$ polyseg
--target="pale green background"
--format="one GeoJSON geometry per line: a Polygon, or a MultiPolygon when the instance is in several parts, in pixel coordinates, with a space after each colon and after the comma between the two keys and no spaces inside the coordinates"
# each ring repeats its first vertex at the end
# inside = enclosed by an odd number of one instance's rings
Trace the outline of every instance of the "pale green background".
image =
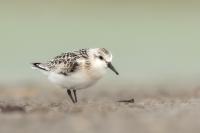
{"type": "Polygon", "coordinates": [[[111,71],[106,78],[116,81],[145,81],[169,79],[189,78],[196,79],[200,78],[200,5],[198,1],[166,1],[162,0],[158,1],[144,1],[140,2],[132,1],[79,1],[73,2],[61,0],[49,1],[42,0],[22,1],[8,1],[6,2],[0,1],[0,63],[1,67],[0,72],[0,82],[6,82],[10,81],[12,82],[28,80],[35,80],[44,79],[44,77],[30,68],[30,62],[37,61],[44,61],[62,52],[70,51],[75,49],[91,47],[104,47],[112,51],[114,58],[114,64],[120,73],[120,77],[118,80],[111,71]]]}

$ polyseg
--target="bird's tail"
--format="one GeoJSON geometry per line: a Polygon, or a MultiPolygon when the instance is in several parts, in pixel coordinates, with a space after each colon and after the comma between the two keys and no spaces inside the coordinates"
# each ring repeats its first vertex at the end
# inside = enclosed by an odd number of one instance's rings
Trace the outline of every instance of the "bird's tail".
{"type": "Polygon", "coordinates": [[[49,69],[45,64],[41,63],[32,63],[32,68],[34,69],[38,69],[44,71],[49,71],[49,69]]]}

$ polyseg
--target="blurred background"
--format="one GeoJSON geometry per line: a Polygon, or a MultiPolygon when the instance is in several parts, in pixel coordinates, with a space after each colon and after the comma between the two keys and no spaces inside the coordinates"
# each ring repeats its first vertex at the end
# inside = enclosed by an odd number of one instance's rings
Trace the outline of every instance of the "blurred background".
{"type": "Polygon", "coordinates": [[[89,0],[78,0],[74,1],[66,0],[0,0],[0,133],[9,133],[13,132],[18,133],[52,133],[56,132],[63,133],[69,132],[74,133],[100,133],[104,132],[117,133],[128,132],[147,133],[199,133],[200,129],[199,125],[200,119],[198,119],[200,107],[200,44],[200,2],[191,0],[89,0]],[[47,78],[41,73],[31,69],[31,62],[41,62],[46,61],[61,53],[75,50],[83,48],[94,48],[97,47],[104,47],[112,51],[114,57],[113,64],[119,72],[121,76],[117,76],[111,71],[96,85],[83,91],[78,92],[79,103],[74,105],[66,95],[65,91],[48,82],[47,78]],[[135,103],[127,104],[116,102],[120,100],[126,100],[135,98],[135,103]]]}
{"type": "Polygon", "coordinates": [[[104,1],[97,1],[99,0],[90,1],[40,0],[13,0],[9,1],[0,1],[0,61],[1,59],[0,79],[0,83],[24,82],[25,81],[46,80],[45,77],[30,68],[30,62],[45,61],[63,52],[84,48],[104,47],[112,51],[114,58],[113,62],[120,73],[119,79],[111,73],[106,76],[106,81],[110,80],[119,82],[158,82],[168,80],[184,80],[188,80],[200,79],[200,44],[200,2],[188,0],[183,1],[179,0],[154,0],[130,1],[126,0],[112,1],[108,0],[104,1]]]}

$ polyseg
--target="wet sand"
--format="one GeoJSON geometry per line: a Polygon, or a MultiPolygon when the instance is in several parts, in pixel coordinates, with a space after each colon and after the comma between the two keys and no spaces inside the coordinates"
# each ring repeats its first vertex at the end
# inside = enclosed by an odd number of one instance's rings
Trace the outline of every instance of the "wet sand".
{"type": "Polygon", "coordinates": [[[0,133],[7,133],[52,133],[56,132],[63,133],[69,132],[70,133],[93,133],[95,132],[100,133],[104,132],[115,133],[129,132],[144,133],[186,133],[190,132],[195,133],[199,133],[200,129],[200,87],[194,87],[176,88],[161,86],[150,87],[144,86],[135,86],[131,85],[127,86],[121,86],[116,90],[114,86],[109,86],[110,89],[103,89],[96,87],[85,90],[78,91],[79,103],[77,104],[71,103],[65,91],[54,87],[50,88],[38,85],[36,86],[31,86],[26,85],[22,86],[0,86],[0,133]],[[127,100],[132,98],[136,99],[134,103],[120,103],[116,101],[123,100],[127,100]]]}

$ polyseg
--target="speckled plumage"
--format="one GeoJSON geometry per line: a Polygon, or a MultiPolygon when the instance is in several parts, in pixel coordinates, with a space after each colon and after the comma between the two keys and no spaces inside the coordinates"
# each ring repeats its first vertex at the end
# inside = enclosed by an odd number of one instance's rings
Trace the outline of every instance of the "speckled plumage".
{"type": "Polygon", "coordinates": [[[118,76],[118,73],[112,65],[111,63],[112,59],[112,55],[109,51],[104,48],[96,48],[92,49],[81,49],[77,51],[71,52],[63,53],[46,62],[47,63],[32,63],[33,65],[32,67],[40,70],[46,74],[48,75],[49,80],[63,88],[66,88],[69,95],[73,102],[76,102],[76,100],[73,100],[70,89],[71,90],[75,91],[73,92],[75,93],[77,89],[81,89],[86,88],[92,85],[98,81],[105,73],[107,68],[109,68],[115,72],[118,76]]]}
{"type": "Polygon", "coordinates": [[[80,68],[81,64],[77,61],[78,59],[83,58],[86,60],[88,60],[88,55],[87,50],[89,49],[80,49],[80,50],[72,52],[63,53],[55,57],[49,61],[45,63],[41,63],[38,67],[45,68],[46,71],[54,71],[58,73],[58,74],[62,74],[66,76],[69,75],[71,74],[69,73],[72,73],[76,71],[80,68]]]}
{"type": "Polygon", "coordinates": [[[69,74],[74,72],[78,70],[81,64],[78,62],[76,61],[81,58],[85,58],[86,60],[88,59],[87,50],[88,49],[80,49],[82,50],[74,51],[75,52],[62,53],[61,55],[57,56],[53,59],[47,63],[47,67],[50,68],[51,71],[55,71],[58,70],[58,73],[66,75],[70,75],[69,74]]]}

